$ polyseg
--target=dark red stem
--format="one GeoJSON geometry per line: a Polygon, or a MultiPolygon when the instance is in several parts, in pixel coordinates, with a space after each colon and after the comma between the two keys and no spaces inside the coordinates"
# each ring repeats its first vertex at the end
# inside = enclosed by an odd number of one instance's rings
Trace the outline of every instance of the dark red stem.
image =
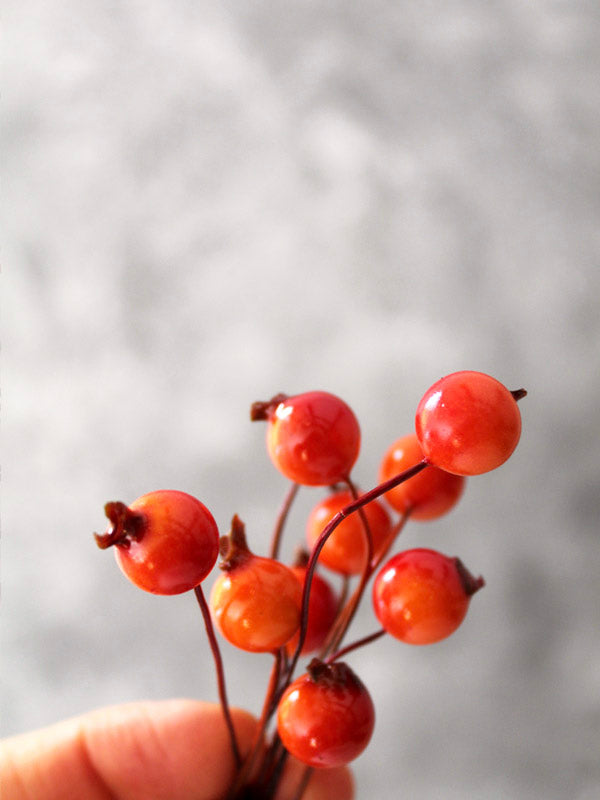
{"type": "Polygon", "coordinates": [[[313,772],[314,768],[307,765],[304,770],[301,778],[295,793],[292,800],[301,800],[307,787],[313,772]]]}
{"type": "Polygon", "coordinates": [[[354,500],[338,512],[327,524],[313,548],[305,577],[302,602],[301,622],[297,647],[290,663],[287,680],[291,679],[301,652],[306,637],[308,618],[308,607],[312,578],[320,553],[327,539],[344,519],[391,489],[416,475],[428,466],[428,461],[424,458],[421,462],[384,482],[354,500]]]}
{"type": "Polygon", "coordinates": [[[260,750],[266,728],[271,715],[274,710],[272,706],[274,696],[277,689],[281,673],[283,649],[274,652],[274,660],[260,718],[252,745],[242,767],[238,772],[228,794],[228,800],[235,800],[248,779],[260,750]]]}
{"type": "Polygon", "coordinates": [[[232,752],[237,767],[239,770],[242,764],[242,760],[228,703],[225,682],[225,676],[222,658],[211,620],[210,611],[200,584],[193,589],[195,594],[203,616],[207,634],[215,663],[219,697],[222,710],[228,730],[230,739],[232,752]]]}
{"type": "Polygon", "coordinates": [[[332,663],[348,653],[378,639],[387,632],[383,628],[373,633],[347,645],[330,656],[326,658],[326,663],[332,663]]]}
{"type": "Polygon", "coordinates": [[[285,497],[282,505],[277,516],[272,538],[270,550],[270,557],[277,560],[281,538],[287,517],[290,509],[297,494],[299,487],[298,483],[292,483],[285,497]]]}
{"type": "Polygon", "coordinates": [[[517,401],[517,402],[527,396],[527,391],[523,388],[519,388],[521,389],[513,390],[512,389],[511,394],[515,401],[517,401]]]}
{"type": "MultiPolygon", "coordinates": [[[[372,573],[371,565],[374,558],[373,551],[373,542],[372,535],[366,515],[363,508],[359,508],[358,512],[363,526],[367,548],[365,564],[361,574],[359,583],[350,600],[336,620],[330,635],[323,650],[327,652],[338,647],[353,619],[368,581],[372,573]]],[[[346,483],[355,501],[358,496],[356,488],[348,476],[346,483]]]]}

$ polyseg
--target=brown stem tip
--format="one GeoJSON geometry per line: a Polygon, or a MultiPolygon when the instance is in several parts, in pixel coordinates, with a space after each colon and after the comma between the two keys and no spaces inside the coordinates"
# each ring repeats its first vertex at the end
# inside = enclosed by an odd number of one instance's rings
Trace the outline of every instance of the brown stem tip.
{"type": "Polygon", "coordinates": [[[292,566],[296,568],[303,568],[307,567],[310,557],[309,553],[304,547],[298,546],[295,551],[292,566]]]}
{"type": "Polygon", "coordinates": [[[94,537],[99,548],[104,549],[115,545],[125,548],[129,548],[132,541],[141,539],[143,534],[144,518],[142,514],[132,510],[120,501],[107,502],[104,508],[106,515],[110,522],[110,526],[104,534],[94,533],[94,537]]]}
{"type": "Polygon", "coordinates": [[[460,559],[455,557],[454,562],[462,584],[467,596],[471,596],[480,589],[485,586],[485,582],[482,576],[475,578],[464,565],[460,559]]]}
{"type": "Polygon", "coordinates": [[[268,421],[274,413],[277,406],[288,399],[288,395],[279,392],[267,401],[257,401],[252,404],[250,410],[250,421],[268,421]]]}
{"type": "Polygon", "coordinates": [[[219,551],[221,556],[221,560],[218,567],[225,571],[229,571],[235,568],[253,556],[248,546],[245,531],[245,525],[237,514],[233,516],[230,530],[228,534],[220,538],[219,545],[219,551]]]}
{"type": "Polygon", "coordinates": [[[521,389],[513,390],[512,389],[511,394],[515,401],[517,401],[517,402],[527,396],[527,391],[523,388],[519,388],[521,389]]]}
{"type": "Polygon", "coordinates": [[[307,672],[313,682],[336,686],[344,685],[348,683],[349,676],[353,676],[352,669],[344,662],[339,662],[327,663],[315,657],[308,663],[307,672]]]}

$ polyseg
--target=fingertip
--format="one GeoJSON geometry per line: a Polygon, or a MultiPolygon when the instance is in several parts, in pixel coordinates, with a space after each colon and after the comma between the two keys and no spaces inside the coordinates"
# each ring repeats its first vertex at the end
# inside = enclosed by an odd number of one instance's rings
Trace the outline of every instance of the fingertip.
{"type": "Polygon", "coordinates": [[[333,797],[336,800],[353,800],[354,796],[354,781],[352,773],[348,767],[340,767],[336,768],[323,770],[315,770],[312,776],[302,800],[331,800],[333,797]]]}
{"type": "MultiPolygon", "coordinates": [[[[333,768],[310,770],[310,777],[302,796],[302,800],[354,800],[354,780],[351,770],[345,766],[333,768]]],[[[296,797],[298,789],[306,776],[307,767],[296,759],[290,756],[287,763],[275,800],[289,800],[296,797]]]]}
{"type": "MultiPolygon", "coordinates": [[[[230,784],[236,768],[228,730],[220,706],[196,700],[176,699],[132,704],[101,710],[87,720],[83,730],[86,746],[96,772],[118,796],[151,796],[150,791],[161,797],[160,791],[174,800],[193,796],[201,800],[220,796],[230,784]]],[[[256,719],[248,712],[235,708],[230,711],[241,755],[245,755],[250,748],[257,726],[256,719]]]]}

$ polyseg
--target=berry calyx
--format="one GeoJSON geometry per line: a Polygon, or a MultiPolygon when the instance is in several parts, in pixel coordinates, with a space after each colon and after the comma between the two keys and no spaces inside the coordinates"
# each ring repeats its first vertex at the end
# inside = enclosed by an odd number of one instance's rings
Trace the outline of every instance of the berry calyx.
{"type": "Polygon", "coordinates": [[[484,585],[483,577],[474,578],[460,560],[429,549],[418,548],[402,552],[392,557],[378,573],[373,585],[373,603],[375,614],[386,631],[396,638],[407,643],[417,645],[431,644],[449,636],[459,627],[467,612],[471,596],[484,585]]]}
{"type": "Polygon", "coordinates": [[[344,480],[348,477],[358,455],[360,447],[360,427],[354,414],[347,404],[335,395],[321,391],[312,391],[289,397],[279,394],[269,401],[254,403],[251,409],[251,420],[267,420],[267,449],[270,457],[277,469],[289,479],[302,485],[319,486],[331,485],[344,480]]]}
{"type": "Polygon", "coordinates": [[[337,767],[354,760],[368,745],[374,729],[375,711],[369,692],[349,666],[341,662],[328,664],[314,658],[309,665],[307,673],[292,682],[282,696],[277,709],[277,730],[285,748],[303,763],[313,767],[337,767]]]}
{"type": "Polygon", "coordinates": [[[230,643],[243,650],[254,652],[271,652],[283,647],[299,629],[302,597],[302,587],[291,569],[275,560],[257,556],[250,551],[246,542],[243,522],[235,515],[230,534],[221,540],[221,551],[223,558],[220,566],[223,571],[213,586],[210,598],[210,609],[217,628],[230,643]]]}
{"type": "MultiPolygon", "coordinates": [[[[428,521],[439,517],[451,510],[461,497],[465,484],[465,478],[440,469],[434,466],[430,466],[409,480],[396,486],[385,494],[384,498],[390,506],[400,513],[410,513],[411,520],[428,521]]],[[[415,434],[410,434],[396,440],[387,450],[380,465],[379,480],[383,482],[422,460],[424,456],[423,451],[415,434]]]]}
{"type": "Polygon", "coordinates": [[[104,511],[111,524],[110,528],[103,534],[93,533],[96,543],[100,549],[106,549],[115,545],[128,549],[133,541],[139,541],[143,536],[145,524],[144,515],[136,511],[119,501],[110,501],[105,504],[104,511]]]}
{"type": "Polygon", "coordinates": [[[116,560],[124,574],[138,587],[155,594],[166,595],[178,594],[193,589],[204,580],[215,564],[218,554],[219,533],[213,515],[199,500],[186,493],[173,490],[160,490],[143,495],[128,506],[121,502],[110,502],[105,505],[105,512],[111,524],[104,534],[94,534],[98,546],[102,549],[114,546],[116,560]]]}
{"type": "MultiPolygon", "coordinates": [[[[336,528],[324,544],[319,557],[319,561],[333,571],[346,575],[357,575],[363,572],[367,555],[367,541],[363,521],[360,514],[355,513],[344,519],[336,528]]],[[[308,545],[312,549],[326,526],[335,515],[351,503],[354,499],[350,490],[336,491],[318,502],[309,514],[306,527],[306,538],[308,545]]],[[[383,504],[377,500],[373,500],[364,506],[364,512],[371,536],[373,557],[388,540],[392,525],[391,520],[383,504]]]]}
{"type": "Polygon", "coordinates": [[[461,371],[449,375],[436,382],[424,395],[418,405],[416,415],[416,433],[425,456],[431,465],[458,475],[476,475],[495,469],[508,459],[518,444],[521,431],[521,418],[517,400],[526,395],[525,390],[510,391],[494,378],[483,373],[472,371],[461,371]]]}

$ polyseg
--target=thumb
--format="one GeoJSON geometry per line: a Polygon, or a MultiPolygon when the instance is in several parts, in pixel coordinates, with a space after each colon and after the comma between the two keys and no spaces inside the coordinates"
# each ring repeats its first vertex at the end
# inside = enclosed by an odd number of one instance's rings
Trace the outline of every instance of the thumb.
{"type": "MultiPolygon", "coordinates": [[[[137,703],[105,708],[65,721],[44,729],[5,740],[0,755],[3,795],[14,800],[76,800],[190,800],[215,800],[223,795],[232,779],[235,768],[227,731],[219,706],[192,700],[171,700],[167,701],[137,703]]],[[[256,726],[254,718],[243,710],[231,710],[242,754],[248,749],[256,726]]]]}
{"type": "MultiPolygon", "coordinates": [[[[16,800],[169,800],[222,800],[236,772],[229,737],[220,706],[194,700],[169,700],[154,702],[143,702],[104,708],[43,729],[4,740],[0,745],[0,771],[3,796],[16,800]]],[[[352,780],[348,769],[316,770],[307,787],[305,800],[350,800],[353,795],[352,780]]],[[[258,723],[250,714],[239,709],[231,710],[242,757],[249,751],[258,723]]],[[[303,768],[291,759],[277,798],[285,800],[294,796],[303,768]]]]}

